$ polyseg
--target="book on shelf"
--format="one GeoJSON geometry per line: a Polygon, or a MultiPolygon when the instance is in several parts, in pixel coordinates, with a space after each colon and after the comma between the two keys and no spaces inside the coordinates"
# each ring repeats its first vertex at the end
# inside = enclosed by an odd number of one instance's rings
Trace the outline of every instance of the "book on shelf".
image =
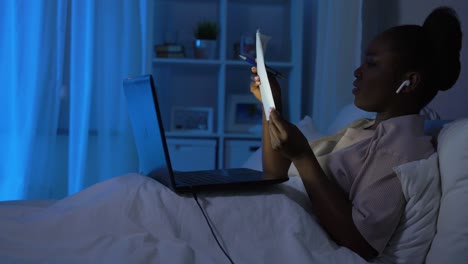
{"type": "Polygon", "coordinates": [[[185,58],[185,53],[183,52],[156,52],[156,57],[159,58],[185,58]]]}
{"type": "Polygon", "coordinates": [[[155,54],[157,58],[184,58],[185,56],[184,46],[179,44],[169,44],[165,44],[155,45],[154,48],[155,54]]]}
{"type": "Polygon", "coordinates": [[[184,46],[179,44],[161,44],[159,45],[155,45],[154,48],[155,52],[184,52],[184,46]]]}

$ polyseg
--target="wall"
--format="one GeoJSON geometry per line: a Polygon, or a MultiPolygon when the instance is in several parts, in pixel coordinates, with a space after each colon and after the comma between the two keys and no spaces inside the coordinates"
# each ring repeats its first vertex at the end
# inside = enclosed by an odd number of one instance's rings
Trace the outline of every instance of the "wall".
{"type": "Polygon", "coordinates": [[[444,92],[440,92],[429,106],[434,109],[445,119],[453,119],[463,117],[468,117],[468,33],[468,0],[463,0],[398,0],[398,24],[422,24],[427,15],[435,8],[442,5],[452,7],[457,11],[464,34],[464,38],[462,46],[461,59],[461,71],[459,79],[453,88],[444,92]]]}

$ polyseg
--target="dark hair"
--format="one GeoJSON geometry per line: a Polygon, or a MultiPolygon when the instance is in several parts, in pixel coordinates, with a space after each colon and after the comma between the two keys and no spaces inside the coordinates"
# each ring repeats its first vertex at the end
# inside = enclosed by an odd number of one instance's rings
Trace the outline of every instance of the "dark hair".
{"type": "Polygon", "coordinates": [[[456,13],[452,8],[446,7],[439,7],[431,12],[424,22],[423,26],[411,25],[405,25],[392,28],[387,31],[391,39],[391,47],[398,55],[402,72],[413,71],[421,72],[421,88],[418,94],[420,97],[420,109],[428,104],[435,96],[439,90],[445,91],[449,89],[454,85],[458,78],[460,73],[460,53],[462,42],[462,35],[460,23],[456,13]]]}

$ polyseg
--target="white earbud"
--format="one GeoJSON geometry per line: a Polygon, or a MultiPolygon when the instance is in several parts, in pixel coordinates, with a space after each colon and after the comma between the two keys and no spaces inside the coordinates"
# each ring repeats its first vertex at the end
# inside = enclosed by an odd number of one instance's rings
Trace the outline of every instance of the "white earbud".
{"type": "Polygon", "coordinates": [[[400,93],[401,90],[405,87],[410,85],[410,81],[409,80],[405,80],[399,87],[396,91],[396,94],[400,93]]]}

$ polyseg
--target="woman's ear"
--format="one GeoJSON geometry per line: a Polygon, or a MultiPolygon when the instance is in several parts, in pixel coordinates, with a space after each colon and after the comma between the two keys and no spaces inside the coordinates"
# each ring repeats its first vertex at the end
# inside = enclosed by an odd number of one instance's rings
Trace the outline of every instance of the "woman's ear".
{"type": "Polygon", "coordinates": [[[420,84],[421,80],[421,76],[419,72],[410,72],[406,74],[406,80],[410,81],[409,82],[409,83],[406,87],[402,89],[402,92],[406,93],[410,92],[414,92],[420,84]]]}

